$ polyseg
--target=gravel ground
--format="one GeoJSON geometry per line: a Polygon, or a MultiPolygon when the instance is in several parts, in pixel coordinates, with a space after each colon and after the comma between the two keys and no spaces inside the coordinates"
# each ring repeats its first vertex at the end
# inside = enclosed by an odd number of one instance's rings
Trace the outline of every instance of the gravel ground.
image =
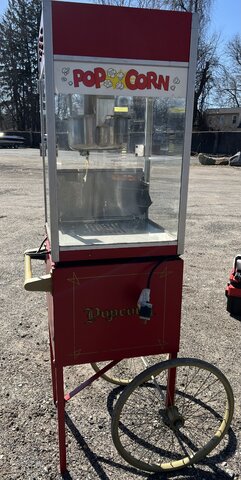
{"type": "MultiPolygon", "coordinates": [[[[228,378],[233,388],[236,404],[232,427],[222,443],[222,451],[218,454],[212,453],[209,458],[197,465],[172,474],[149,474],[138,471],[128,465],[117,453],[112,443],[110,431],[110,414],[120,389],[100,380],[74,398],[67,407],[67,451],[69,470],[64,479],[82,480],[181,479],[241,479],[240,454],[240,429],[241,425],[240,406],[240,336],[241,322],[227,314],[224,291],[234,255],[240,252],[241,212],[241,169],[228,167],[202,166],[192,159],[187,220],[181,344],[180,355],[202,358],[218,366],[228,378]]],[[[0,150],[1,238],[1,318],[1,372],[2,393],[0,411],[2,426],[0,458],[1,466],[0,478],[12,480],[61,479],[58,470],[58,452],[55,408],[52,401],[47,324],[47,311],[44,293],[28,293],[23,290],[23,251],[40,245],[44,234],[44,222],[41,163],[38,150],[0,150]]],[[[90,366],[66,368],[66,382],[71,389],[92,373],[90,366]]],[[[36,272],[43,272],[44,266],[35,264],[36,272]]]]}

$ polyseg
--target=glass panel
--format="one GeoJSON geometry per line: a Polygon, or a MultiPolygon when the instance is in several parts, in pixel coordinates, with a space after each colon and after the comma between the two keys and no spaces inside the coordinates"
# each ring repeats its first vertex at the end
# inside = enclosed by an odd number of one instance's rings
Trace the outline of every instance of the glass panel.
{"type": "Polygon", "coordinates": [[[59,239],[61,247],[79,247],[83,246],[170,242],[176,241],[177,237],[183,141],[184,135],[185,100],[177,98],[153,98],[122,96],[101,96],[81,94],[57,94],[55,98],[56,112],[56,126],[58,149],[57,167],[58,195],[59,239]]]}
{"type": "Polygon", "coordinates": [[[49,202],[49,188],[48,169],[48,165],[47,156],[48,152],[47,145],[47,141],[46,118],[46,102],[44,84],[44,77],[39,81],[40,99],[41,123],[41,138],[40,153],[42,157],[43,165],[43,174],[44,192],[45,214],[45,221],[48,222],[49,220],[49,213],[50,209],[49,202]]]}

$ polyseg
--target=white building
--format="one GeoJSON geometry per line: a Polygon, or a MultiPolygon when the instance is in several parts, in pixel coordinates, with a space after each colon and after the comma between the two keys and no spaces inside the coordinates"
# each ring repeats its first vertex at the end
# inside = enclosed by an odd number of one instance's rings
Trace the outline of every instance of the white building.
{"type": "Polygon", "coordinates": [[[205,117],[207,126],[209,130],[218,131],[234,131],[241,128],[241,106],[236,108],[223,108],[207,109],[205,112],[205,117]]]}

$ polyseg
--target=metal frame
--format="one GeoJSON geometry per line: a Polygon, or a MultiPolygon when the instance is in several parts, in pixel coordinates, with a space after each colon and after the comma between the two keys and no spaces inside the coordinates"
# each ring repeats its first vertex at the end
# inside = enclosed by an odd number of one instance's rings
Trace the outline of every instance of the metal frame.
{"type": "Polygon", "coordinates": [[[43,88],[44,88],[43,84],[43,80],[41,77],[39,80],[39,86],[40,106],[40,114],[41,134],[42,155],[43,175],[44,196],[44,201],[45,221],[45,225],[47,222],[48,215],[47,198],[46,177],[46,154],[45,149],[44,128],[44,117],[43,110],[44,112],[43,105],[43,88]]]}
{"type": "MultiPolygon", "coordinates": [[[[100,61],[103,63],[109,63],[111,64],[116,63],[120,63],[130,65],[130,59],[118,58],[94,57],[78,56],[54,55],[54,60],[59,61],[67,61],[93,63],[99,63],[100,61]]],[[[162,61],[153,60],[146,60],[132,59],[131,62],[132,65],[143,65],[173,67],[182,67],[187,68],[189,64],[188,62],[162,61]]]]}
{"type": "Polygon", "coordinates": [[[59,258],[58,218],[57,184],[56,157],[56,142],[55,119],[54,87],[53,53],[52,38],[52,10],[51,8],[52,0],[43,0],[43,18],[45,58],[45,87],[46,109],[46,125],[47,137],[48,159],[49,202],[49,207],[50,223],[49,221],[51,244],[51,248],[53,256],[53,260],[57,262],[59,258]]]}
{"type": "Polygon", "coordinates": [[[181,255],[184,251],[184,246],[186,222],[186,216],[188,192],[189,171],[190,159],[190,155],[192,132],[193,111],[194,97],[195,78],[197,55],[198,29],[198,14],[193,12],[192,17],[191,39],[190,48],[190,59],[188,71],[186,101],[186,103],[184,137],[184,141],[182,163],[181,184],[178,227],[177,236],[178,254],[181,255]]]}
{"type": "MultiPolygon", "coordinates": [[[[45,53],[45,66],[46,112],[46,122],[48,151],[49,211],[50,221],[48,227],[51,240],[51,249],[53,261],[58,262],[60,251],[67,250],[73,250],[73,247],[59,247],[58,216],[57,179],[56,148],[55,111],[54,90],[55,92],[54,77],[54,60],[77,61],[84,61],[112,63],[116,62],[124,64],[130,64],[130,60],[123,59],[75,56],[57,55],[53,56],[52,35],[52,12],[51,5],[53,0],[43,0],[43,18],[45,53]]],[[[193,13],[192,18],[190,53],[190,62],[179,62],[136,60],[131,60],[132,65],[152,65],[188,68],[187,85],[186,96],[185,127],[180,186],[180,196],[177,239],[172,242],[165,242],[165,244],[177,245],[178,254],[182,254],[184,249],[185,226],[186,216],[190,155],[190,151],[192,127],[193,103],[193,96],[195,81],[196,55],[198,34],[198,15],[193,13]]],[[[130,244],[134,247],[143,247],[160,246],[160,244],[152,243],[144,243],[142,244],[130,244]]],[[[131,245],[119,244],[119,248],[129,247],[131,245]]],[[[108,245],[108,249],[117,248],[116,246],[108,245]]],[[[95,249],[101,249],[101,246],[91,246],[95,249]]]]}

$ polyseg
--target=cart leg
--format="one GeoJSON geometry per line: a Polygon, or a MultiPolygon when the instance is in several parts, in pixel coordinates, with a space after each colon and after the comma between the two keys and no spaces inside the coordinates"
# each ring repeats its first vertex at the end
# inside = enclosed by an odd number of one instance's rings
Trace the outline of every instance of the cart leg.
{"type": "MultiPolygon", "coordinates": [[[[168,373],[167,386],[167,392],[166,403],[166,407],[170,407],[170,406],[174,405],[175,398],[175,394],[176,374],[176,368],[171,368],[173,369],[169,369],[168,373]]],[[[169,360],[177,358],[177,353],[172,353],[174,354],[169,354],[169,360]]]]}
{"type": "Polygon", "coordinates": [[[52,385],[53,399],[55,405],[57,400],[56,387],[56,377],[54,363],[54,359],[52,345],[51,339],[49,336],[50,353],[51,365],[51,369],[52,385]]]}
{"type": "Polygon", "coordinates": [[[63,377],[63,367],[55,367],[56,381],[57,405],[58,427],[59,446],[60,466],[60,470],[63,474],[66,470],[66,456],[65,433],[65,402],[64,398],[63,377]]]}

